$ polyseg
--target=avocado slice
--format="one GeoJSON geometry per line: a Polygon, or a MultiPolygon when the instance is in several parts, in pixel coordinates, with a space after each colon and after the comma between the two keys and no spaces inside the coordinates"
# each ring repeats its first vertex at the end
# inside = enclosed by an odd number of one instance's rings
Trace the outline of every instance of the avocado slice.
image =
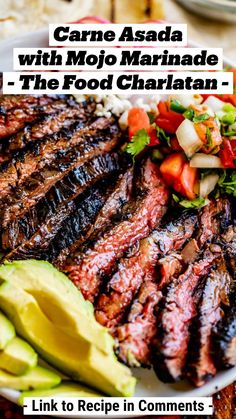
{"type": "Polygon", "coordinates": [[[19,390],[42,389],[49,389],[58,385],[61,380],[59,376],[53,372],[41,367],[37,366],[31,369],[23,375],[19,376],[15,376],[4,371],[0,369],[0,387],[10,388],[12,389],[19,390]]]}
{"type": "Polygon", "coordinates": [[[13,325],[10,321],[4,314],[0,312],[0,350],[3,350],[6,346],[15,336],[15,329],[13,325]]]}
{"type": "Polygon", "coordinates": [[[29,368],[33,368],[37,365],[38,357],[34,350],[29,344],[18,337],[16,337],[8,343],[4,350],[0,352],[0,368],[6,371],[15,375],[22,375],[26,373],[29,368]]]}
{"type": "Polygon", "coordinates": [[[34,398],[37,397],[63,397],[61,398],[70,397],[75,397],[79,398],[86,397],[104,397],[104,396],[83,385],[77,383],[71,382],[62,382],[59,386],[52,388],[54,389],[49,389],[35,390],[22,392],[18,400],[18,404],[23,407],[24,403],[24,397],[30,397],[34,398]]]}
{"type": "Polygon", "coordinates": [[[109,395],[129,397],[133,395],[136,381],[129,369],[117,361],[114,353],[108,355],[101,351],[94,345],[82,339],[78,333],[73,336],[68,335],[51,323],[42,311],[34,297],[21,289],[8,282],[4,282],[0,287],[0,307],[12,321],[18,334],[25,338],[45,360],[75,380],[82,381],[109,395]]]}
{"type": "Polygon", "coordinates": [[[81,293],[73,283],[64,274],[60,272],[49,263],[44,261],[30,260],[22,261],[7,262],[0,266],[0,278],[10,282],[26,291],[36,299],[41,309],[44,313],[56,326],[65,331],[72,336],[78,334],[87,341],[92,343],[106,353],[113,353],[114,341],[107,329],[99,324],[95,319],[92,304],[84,299],[81,293]]]}

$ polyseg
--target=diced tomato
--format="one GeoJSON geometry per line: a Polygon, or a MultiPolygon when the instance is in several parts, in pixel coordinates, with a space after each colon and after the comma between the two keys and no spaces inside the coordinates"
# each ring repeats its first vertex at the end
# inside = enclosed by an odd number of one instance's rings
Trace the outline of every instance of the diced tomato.
{"type": "Polygon", "coordinates": [[[169,109],[168,104],[167,102],[159,102],[158,106],[159,114],[156,119],[156,124],[161,128],[170,133],[174,134],[179,126],[181,124],[184,119],[183,115],[180,114],[169,109]]]}
{"type": "Polygon", "coordinates": [[[174,137],[170,140],[171,144],[171,149],[175,151],[181,151],[182,149],[182,148],[179,143],[177,138],[175,137],[174,137]]]}
{"type": "Polygon", "coordinates": [[[235,168],[236,166],[236,165],[234,162],[236,158],[236,140],[231,141],[227,138],[224,138],[223,141],[223,145],[219,153],[222,163],[225,168],[235,168]]]}
{"type": "Polygon", "coordinates": [[[191,200],[196,197],[196,193],[195,193],[198,181],[198,169],[190,167],[190,164],[186,160],[182,153],[175,153],[168,156],[163,162],[160,167],[160,170],[164,179],[168,186],[171,186],[175,191],[179,193],[183,196],[191,200]]]}
{"type": "Polygon", "coordinates": [[[150,137],[150,141],[148,145],[151,146],[155,146],[159,144],[160,144],[160,142],[157,136],[156,128],[151,126],[148,132],[150,137]]]}
{"type": "Polygon", "coordinates": [[[190,167],[189,163],[185,163],[184,167],[179,180],[179,184],[177,181],[174,185],[174,189],[181,193],[182,195],[191,200],[197,197],[195,192],[198,179],[198,169],[196,168],[190,167]]]}
{"type": "Polygon", "coordinates": [[[129,137],[132,138],[139,130],[144,129],[148,131],[149,131],[150,127],[150,121],[148,116],[145,110],[141,108],[133,108],[129,110],[128,117],[129,137]]]}
{"type": "Polygon", "coordinates": [[[166,158],[162,163],[160,167],[160,170],[165,181],[169,186],[173,186],[175,182],[179,180],[184,166],[186,162],[186,160],[183,154],[181,153],[175,153],[166,157],[166,158]]]}

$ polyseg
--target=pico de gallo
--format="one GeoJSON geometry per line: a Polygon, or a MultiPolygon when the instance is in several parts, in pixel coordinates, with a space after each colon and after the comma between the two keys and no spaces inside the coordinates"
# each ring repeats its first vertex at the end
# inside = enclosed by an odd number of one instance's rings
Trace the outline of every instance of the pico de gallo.
{"type": "MultiPolygon", "coordinates": [[[[135,160],[147,150],[151,152],[152,158],[158,161],[163,179],[173,190],[173,200],[178,204],[186,208],[200,207],[206,203],[210,194],[218,195],[222,192],[236,196],[236,94],[231,95],[193,95],[189,96],[173,95],[167,99],[158,103],[156,112],[147,112],[143,109],[134,107],[128,111],[128,125],[129,141],[126,148],[126,152],[132,155],[135,160]]],[[[236,70],[234,70],[235,84],[236,86],[236,70]]]]}

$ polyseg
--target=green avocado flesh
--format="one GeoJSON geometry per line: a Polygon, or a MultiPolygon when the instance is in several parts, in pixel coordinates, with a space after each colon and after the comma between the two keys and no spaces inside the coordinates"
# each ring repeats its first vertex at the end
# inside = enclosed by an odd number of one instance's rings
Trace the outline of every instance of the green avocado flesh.
{"type": "Polygon", "coordinates": [[[3,350],[6,346],[15,336],[15,330],[13,325],[5,316],[5,315],[0,312],[0,350],[3,350]]]}
{"type": "Polygon", "coordinates": [[[15,376],[4,371],[0,370],[0,387],[4,387],[13,389],[18,390],[43,389],[49,389],[56,386],[60,383],[61,379],[58,375],[51,371],[38,366],[34,368],[29,370],[26,374],[19,376],[15,376]]]}
{"type": "Polygon", "coordinates": [[[75,397],[79,398],[86,397],[103,397],[103,395],[98,393],[87,387],[80,384],[69,382],[62,382],[60,385],[52,389],[42,390],[35,390],[22,392],[18,400],[18,404],[22,406],[24,405],[24,397],[30,397],[34,398],[37,397],[63,397],[61,398],[68,397],[75,397]]]}
{"type": "Polygon", "coordinates": [[[0,368],[6,371],[15,375],[22,375],[26,373],[29,368],[33,368],[37,365],[38,357],[36,353],[32,347],[28,343],[17,337],[16,337],[8,343],[4,350],[0,352],[0,368]]]}
{"type": "Polygon", "coordinates": [[[101,326],[95,319],[92,304],[84,299],[81,293],[67,277],[67,276],[60,272],[49,263],[44,261],[29,260],[25,261],[17,261],[10,263],[7,262],[0,266],[0,284],[2,279],[6,280],[17,286],[33,296],[48,319],[59,328],[65,331],[72,336],[78,334],[87,341],[92,343],[101,350],[108,354],[113,351],[114,341],[106,328],[101,326]]]}
{"type": "MultiPolygon", "coordinates": [[[[118,362],[112,350],[109,355],[100,350],[97,346],[83,339],[77,331],[73,337],[54,325],[46,316],[33,296],[9,282],[3,282],[0,288],[0,307],[10,319],[14,325],[18,334],[28,341],[41,356],[52,365],[71,377],[72,379],[84,382],[111,396],[122,396],[127,397],[133,395],[136,381],[132,376],[130,370],[126,367],[118,362]]],[[[89,328],[89,321],[87,321],[89,328]]]]}

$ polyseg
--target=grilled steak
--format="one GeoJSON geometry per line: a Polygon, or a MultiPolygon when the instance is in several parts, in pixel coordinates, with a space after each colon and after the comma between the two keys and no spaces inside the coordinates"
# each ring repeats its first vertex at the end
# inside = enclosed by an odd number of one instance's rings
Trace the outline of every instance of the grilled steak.
{"type": "MultiPolygon", "coordinates": [[[[23,252],[19,254],[14,254],[14,259],[20,259],[29,258],[49,260],[49,261],[65,247],[72,243],[82,235],[86,234],[86,232],[95,219],[98,213],[102,207],[110,191],[109,187],[112,188],[112,183],[107,180],[102,180],[81,194],[74,200],[68,203],[67,207],[61,215],[60,224],[60,229],[52,238],[50,235],[50,231],[45,231],[45,240],[42,231],[41,234],[41,248],[33,246],[27,249],[27,253],[26,258],[23,252]]],[[[6,259],[12,258],[12,255],[8,255],[6,259]]]]}
{"type": "Polygon", "coordinates": [[[94,225],[92,225],[87,233],[86,237],[83,237],[76,241],[70,246],[63,249],[53,262],[55,264],[63,270],[66,265],[70,264],[70,259],[67,259],[67,256],[74,253],[78,247],[80,252],[85,252],[86,247],[96,241],[98,236],[110,223],[114,218],[121,216],[121,212],[124,206],[131,198],[133,182],[133,168],[129,168],[124,174],[120,175],[114,190],[108,198],[104,205],[99,213],[94,225]],[[85,248],[81,247],[84,241],[85,243],[84,247],[85,248]]]}
{"type": "Polygon", "coordinates": [[[36,141],[45,137],[46,136],[54,134],[58,132],[63,128],[69,127],[74,122],[82,121],[87,119],[91,119],[91,115],[94,110],[95,106],[95,102],[84,102],[80,103],[72,102],[71,101],[70,106],[65,106],[65,108],[54,114],[45,115],[41,120],[33,124],[25,126],[22,131],[13,136],[9,140],[9,150],[12,151],[25,147],[29,142],[36,141]]]}
{"type": "Polygon", "coordinates": [[[151,229],[155,227],[157,220],[161,218],[166,210],[166,206],[169,194],[166,188],[162,183],[156,166],[148,159],[142,168],[139,183],[136,192],[136,196],[126,209],[126,219],[117,224],[113,228],[97,241],[93,248],[87,251],[84,258],[76,265],[76,257],[74,265],[68,266],[66,269],[72,281],[79,287],[86,299],[93,300],[98,295],[102,280],[102,276],[108,276],[112,271],[117,260],[133,245],[142,238],[148,235],[151,229]]]}
{"type": "MultiPolygon", "coordinates": [[[[135,261],[135,270],[126,272],[122,277],[130,279],[132,272],[134,277],[130,281],[129,286],[132,290],[133,294],[128,303],[123,309],[131,305],[128,317],[124,324],[118,327],[115,335],[118,337],[119,343],[117,350],[120,359],[131,366],[140,364],[145,365],[150,365],[150,349],[152,340],[156,333],[156,323],[155,308],[162,296],[162,290],[169,282],[170,278],[160,268],[157,263],[159,257],[182,248],[183,244],[191,237],[197,224],[197,215],[192,213],[185,213],[176,219],[169,222],[153,232],[148,238],[141,241],[139,252],[139,262],[135,261]],[[139,278],[139,287],[134,288],[139,278]],[[139,277],[136,273],[139,265],[139,277]],[[135,297],[134,302],[131,301],[135,297]]],[[[123,301],[127,298],[127,291],[121,289],[122,293],[119,297],[113,293],[116,297],[118,309],[123,301]]],[[[108,314],[113,311],[109,309],[111,308],[117,313],[117,308],[108,303],[108,314]]],[[[124,314],[120,311],[119,314],[123,320],[124,314]]],[[[173,254],[165,257],[169,259],[173,254]]],[[[164,263],[164,257],[161,262],[164,263]]]]}
{"type": "MultiPolygon", "coordinates": [[[[124,258],[119,262],[117,271],[108,283],[105,292],[101,294],[95,307],[95,312],[97,320],[103,325],[112,330],[122,323],[127,310],[140,287],[143,280],[148,277],[152,278],[156,277],[156,265],[158,258],[162,255],[167,253],[171,250],[177,249],[193,234],[194,226],[197,221],[197,215],[189,214],[183,214],[182,216],[167,224],[162,228],[153,231],[149,237],[141,240],[140,245],[137,251],[133,256],[124,258]]],[[[156,222],[160,222],[159,218],[156,222]]]]}
{"type": "Polygon", "coordinates": [[[212,356],[216,365],[219,369],[232,367],[236,365],[236,307],[235,300],[236,296],[234,293],[232,301],[232,307],[228,308],[223,318],[219,322],[213,331],[212,340],[212,356]]]}
{"type": "Polygon", "coordinates": [[[23,109],[25,109],[33,107],[38,107],[43,106],[49,103],[51,103],[55,100],[67,98],[66,97],[65,95],[1,95],[0,98],[0,104],[1,114],[3,114],[10,110],[14,108],[23,109]]]}
{"type": "Polygon", "coordinates": [[[70,172],[61,180],[56,183],[48,192],[44,197],[39,200],[35,207],[30,208],[29,212],[21,218],[16,218],[13,222],[2,234],[2,242],[5,249],[9,248],[14,250],[8,257],[8,259],[19,258],[22,253],[22,257],[27,258],[27,251],[31,252],[32,248],[45,250],[47,246],[60,228],[61,224],[67,216],[68,204],[87,188],[100,179],[104,178],[109,174],[114,175],[118,173],[122,170],[122,163],[120,157],[115,153],[111,154],[107,154],[95,157],[83,165],[76,168],[70,172]]]}
{"type": "MultiPolygon", "coordinates": [[[[110,125],[112,126],[99,130],[91,130],[85,134],[78,133],[71,137],[71,141],[68,140],[67,147],[69,147],[68,143],[70,143],[72,147],[73,142],[78,145],[70,149],[67,152],[59,153],[58,158],[44,165],[40,172],[36,172],[29,177],[22,183],[18,189],[18,196],[8,197],[6,201],[7,204],[2,212],[2,224],[3,228],[8,228],[9,223],[15,220],[15,218],[21,216],[41,198],[50,188],[53,185],[71,170],[94,156],[105,153],[110,151],[119,144],[120,134],[117,125],[110,125]]],[[[66,141],[64,136],[61,142],[66,141]]]]}
{"type": "Polygon", "coordinates": [[[61,99],[54,101],[49,98],[45,105],[35,107],[29,106],[22,107],[17,108],[13,108],[6,112],[1,109],[0,118],[0,139],[7,137],[16,133],[24,127],[27,123],[31,123],[44,115],[52,114],[62,109],[65,109],[69,104],[69,100],[61,99]]]}
{"type": "Polygon", "coordinates": [[[187,376],[193,381],[196,386],[201,386],[210,378],[216,374],[216,368],[211,353],[211,336],[213,328],[220,320],[224,312],[224,308],[230,305],[229,296],[232,284],[231,285],[232,280],[226,268],[225,262],[222,256],[217,260],[216,260],[210,274],[206,279],[200,302],[197,310],[198,314],[192,325],[192,331],[187,368],[187,376]]]}
{"type": "Polygon", "coordinates": [[[209,272],[218,254],[206,250],[199,261],[195,262],[188,267],[186,271],[177,278],[173,278],[171,283],[168,287],[163,303],[163,307],[159,312],[157,321],[158,329],[158,333],[153,345],[153,363],[156,374],[162,381],[167,382],[177,381],[181,378],[185,367],[189,342],[189,328],[193,319],[197,313],[197,304],[199,300],[199,296],[197,290],[204,278],[209,272]]]}

